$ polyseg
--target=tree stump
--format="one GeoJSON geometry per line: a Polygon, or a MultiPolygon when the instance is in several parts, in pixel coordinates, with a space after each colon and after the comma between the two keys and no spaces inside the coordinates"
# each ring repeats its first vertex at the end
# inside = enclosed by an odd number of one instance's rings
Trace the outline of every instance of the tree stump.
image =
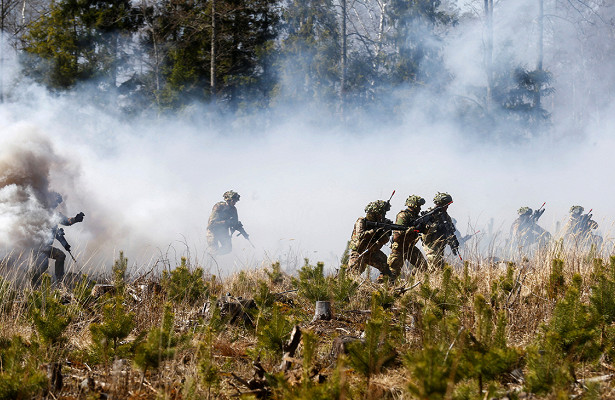
{"type": "Polygon", "coordinates": [[[311,322],[314,322],[318,320],[331,320],[332,316],[331,305],[330,301],[317,301],[316,303],[314,316],[311,322]]]}

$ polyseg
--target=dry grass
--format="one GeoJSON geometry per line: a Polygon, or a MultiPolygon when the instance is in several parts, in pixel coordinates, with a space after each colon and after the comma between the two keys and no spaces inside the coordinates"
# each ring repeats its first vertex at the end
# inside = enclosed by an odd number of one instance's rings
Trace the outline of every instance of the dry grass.
{"type": "MultiPolygon", "coordinates": [[[[254,373],[253,362],[257,353],[257,335],[254,328],[240,325],[227,325],[218,333],[212,345],[212,352],[220,380],[219,384],[210,389],[200,378],[197,349],[204,340],[203,328],[207,323],[202,313],[206,299],[194,304],[174,304],[176,334],[190,333],[191,339],[157,370],[150,370],[143,376],[131,360],[89,365],[87,356],[92,340],[89,328],[91,323],[100,321],[101,300],[92,300],[86,305],[79,304],[73,299],[69,304],[74,316],[65,333],[68,340],[63,350],[51,355],[63,362],[64,386],[61,391],[39,393],[38,398],[93,398],[110,395],[114,398],[148,399],[161,398],[235,398],[239,391],[248,392],[231,374],[250,380],[254,373]]],[[[333,304],[334,320],[310,323],[315,307],[294,293],[290,274],[285,274],[275,283],[270,280],[270,267],[266,266],[241,271],[221,280],[205,274],[211,289],[210,296],[217,297],[230,292],[234,297],[253,298],[259,282],[266,282],[273,293],[284,293],[284,311],[303,328],[317,334],[318,342],[314,367],[324,376],[330,376],[336,364],[330,357],[333,338],[342,335],[360,336],[369,318],[372,293],[382,286],[364,277],[352,276],[360,285],[356,294],[342,311],[333,304]]],[[[548,298],[547,289],[552,260],[557,257],[564,260],[564,275],[567,282],[578,272],[588,283],[593,266],[592,256],[577,250],[565,252],[555,248],[534,253],[529,259],[520,258],[514,263],[515,279],[522,286],[506,300],[501,308],[508,320],[507,334],[509,345],[522,349],[534,341],[541,324],[550,319],[556,302],[548,298]]],[[[129,311],[135,314],[133,330],[127,341],[134,340],[139,334],[160,326],[166,297],[158,276],[133,276],[129,281],[125,303],[129,311]]],[[[28,295],[34,289],[21,280],[12,280],[10,289],[0,293],[0,336],[7,338],[19,336],[31,344],[40,341],[28,317],[28,295]],[[11,291],[15,297],[9,297],[11,291]]],[[[373,377],[368,389],[362,376],[347,368],[345,375],[346,398],[412,399],[406,388],[410,377],[400,360],[388,369],[373,377]]],[[[477,252],[468,251],[465,258],[471,276],[477,283],[476,292],[490,298],[492,285],[506,275],[507,263],[477,256],[477,252]]],[[[413,323],[419,316],[408,313],[406,321],[400,321],[402,314],[402,297],[398,296],[391,309],[392,322],[407,326],[402,343],[397,343],[398,355],[413,351],[420,346],[420,335],[413,323]]],[[[613,373],[615,369],[606,359],[599,365],[578,365],[577,378],[613,373]]],[[[262,353],[261,364],[267,370],[273,372],[280,362],[282,354],[262,353]]],[[[472,328],[475,317],[470,303],[459,310],[462,325],[472,328]]],[[[287,373],[300,382],[304,349],[301,345],[296,356],[295,369],[287,373]]],[[[602,398],[613,397],[615,387],[608,381],[600,383],[602,398]]],[[[428,276],[431,287],[440,287],[443,273],[434,271],[428,276]]],[[[41,370],[53,359],[42,357],[38,362],[41,370]]],[[[461,264],[454,267],[455,276],[462,276],[461,264]]],[[[589,284],[584,283],[582,296],[588,297],[589,284]]],[[[407,277],[410,281],[424,281],[424,276],[407,277]]],[[[501,383],[501,391],[512,390],[513,386],[501,383]]],[[[66,296],[71,292],[62,288],[66,296]]],[[[396,287],[406,284],[403,280],[396,287]]]]}

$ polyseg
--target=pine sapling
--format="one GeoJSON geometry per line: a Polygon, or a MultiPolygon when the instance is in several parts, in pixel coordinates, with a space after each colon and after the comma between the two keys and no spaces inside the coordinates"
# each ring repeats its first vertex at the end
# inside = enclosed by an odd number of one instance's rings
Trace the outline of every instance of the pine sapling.
{"type": "Polygon", "coordinates": [[[162,281],[162,285],[165,289],[169,300],[176,304],[184,302],[190,305],[194,304],[203,298],[208,294],[209,290],[208,286],[204,280],[204,272],[202,268],[195,268],[192,272],[188,266],[186,257],[182,257],[180,265],[171,272],[163,271],[162,281]]]}

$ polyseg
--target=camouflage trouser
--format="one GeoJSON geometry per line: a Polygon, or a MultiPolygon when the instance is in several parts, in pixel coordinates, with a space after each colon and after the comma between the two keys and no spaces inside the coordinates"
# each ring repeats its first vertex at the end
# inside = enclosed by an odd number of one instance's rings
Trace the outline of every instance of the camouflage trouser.
{"type": "Polygon", "coordinates": [[[210,253],[220,255],[228,254],[232,251],[232,247],[231,236],[228,231],[228,229],[220,230],[213,230],[207,229],[207,234],[206,234],[208,246],[210,253]]]}
{"type": "Polygon", "coordinates": [[[351,251],[349,256],[348,265],[349,270],[354,271],[358,271],[360,275],[363,273],[368,265],[373,267],[379,270],[381,274],[391,276],[391,273],[387,264],[387,256],[380,250],[375,250],[373,251],[368,251],[361,254],[355,251],[351,251]]]}
{"type": "Polygon", "coordinates": [[[426,258],[430,269],[443,269],[445,264],[444,259],[444,251],[447,243],[441,242],[437,242],[428,244],[423,242],[423,248],[425,252],[426,258]]]}
{"type": "Polygon", "coordinates": [[[400,275],[404,260],[408,260],[413,267],[412,272],[419,271],[427,271],[428,264],[420,250],[414,245],[410,245],[406,244],[404,247],[401,243],[394,242],[391,247],[391,253],[388,258],[387,263],[394,277],[398,277],[400,275]]]}
{"type": "Polygon", "coordinates": [[[38,253],[32,272],[32,284],[38,284],[42,275],[46,272],[49,266],[49,259],[55,259],[55,276],[57,281],[61,281],[64,276],[64,268],[66,256],[62,250],[54,247],[50,247],[38,253]]]}

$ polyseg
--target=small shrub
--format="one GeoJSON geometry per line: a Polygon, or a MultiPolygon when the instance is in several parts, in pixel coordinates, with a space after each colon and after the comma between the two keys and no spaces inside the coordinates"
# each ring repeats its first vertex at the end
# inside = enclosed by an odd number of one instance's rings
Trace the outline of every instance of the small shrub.
{"type": "Polygon", "coordinates": [[[565,280],[563,273],[564,261],[560,259],[553,259],[552,264],[551,272],[549,278],[547,290],[547,295],[549,299],[557,299],[564,292],[566,287],[565,280]]]}
{"type": "Polygon", "coordinates": [[[29,314],[38,334],[44,340],[42,341],[52,347],[64,341],[63,333],[69,324],[71,320],[70,308],[60,303],[60,294],[57,290],[51,291],[51,278],[48,274],[44,274],[41,279],[41,284],[40,289],[32,292],[29,301],[30,307],[29,314]]]}
{"type": "Polygon", "coordinates": [[[94,323],[90,325],[90,329],[93,343],[91,351],[95,358],[105,361],[116,356],[121,358],[126,357],[131,348],[131,344],[120,344],[120,342],[128,336],[134,327],[134,313],[128,312],[123,302],[123,297],[116,294],[111,304],[104,305],[102,309],[102,322],[98,324],[94,323]]]}
{"type": "Polygon", "coordinates": [[[348,344],[348,362],[355,370],[365,376],[369,385],[370,380],[373,375],[380,373],[385,366],[394,360],[397,353],[391,341],[391,324],[390,315],[378,304],[377,295],[373,294],[372,301],[371,316],[365,327],[365,337],[364,341],[356,341],[348,344]]]}
{"type": "Polygon", "coordinates": [[[309,259],[305,259],[305,263],[299,272],[299,279],[293,279],[293,285],[298,288],[298,294],[304,298],[311,302],[322,301],[329,301],[331,298],[331,291],[327,280],[324,275],[324,263],[318,262],[316,266],[309,265],[309,259]]]}
{"type": "Polygon", "coordinates": [[[582,360],[591,360],[600,355],[599,340],[600,332],[597,319],[592,314],[588,305],[581,302],[580,295],[582,278],[577,273],[573,278],[572,284],[562,299],[555,306],[552,317],[547,326],[545,337],[546,341],[545,346],[554,348],[562,352],[566,356],[570,356],[582,360]]]}
{"type": "Polygon", "coordinates": [[[148,332],[146,340],[137,347],[134,361],[136,366],[143,371],[143,376],[145,376],[146,371],[152,369],[157,369],[162,361],[172,358],[177,350],[177,346],[184,342],[189,337],[175,335],[173,330],[174,316],[170,304],[166,304],[160,328],[153,328],[148,332]]]}
{"type": "Polygon", "coordinates": [[[347,267],[342,264],[336,276],[330,278],[330,285],[334,300],[339,308],[342,309],[351,300],[358,290],[359,283],[348,277],[347,267]]]}
{"type": "Polygon", "coordinates": [[[185,257],[181,257],[181,265],[169,273],[168,271],[163,271],[162,284],[166,291],[169,300],[175,303],[185,302],[188,304],[193,304],[205,297],[208,292],[208,287],[203,279],[204,273],[203,268],[196,268],[191,272],[187,265],[187,261],[185,257]]]}
{"type": "Polygon", "coordinates": [[[48,380],[45,374],[40,371],[36,362],[37,358],[30,353],[29,350],[20,337],[14,337],[12,340],[0,338],[0,400],[28,399],[37,397],[36,394],[42,392],[48,385],[48,380]]]}
{"type": "Polygon", "coordinates": [[[280,356],[282,355],[283,348],[286,341],[289,337],[293,327],[292,321],[285,317],[278,306],[274,303],[270,318],[266,319],[265,324],[261,323],[262,326],[257,334],[258,340],[258,347],[266,351],[271,351],[280,356]]]}

